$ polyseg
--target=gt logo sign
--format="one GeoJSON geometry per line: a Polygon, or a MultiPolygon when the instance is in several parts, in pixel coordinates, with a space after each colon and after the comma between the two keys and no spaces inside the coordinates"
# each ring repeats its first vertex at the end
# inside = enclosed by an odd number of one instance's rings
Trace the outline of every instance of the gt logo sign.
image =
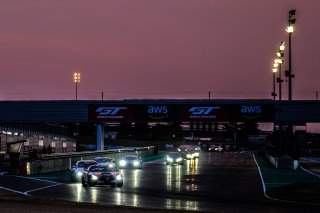
{"type": "Polygon", "coordinates": [[[220,109],[220,107],[191,107],[189,110],[190,113],[191,111],[192,115],[207,115],[215,109],[220,109]]]}
{"type": "Polygon", "coordinates": [[[98,113],[100,114],[98,115],[104,116],[108,116],[108,115],[112,116],[117,114],[120,110],[124,110],[128,108],[126,107],[100,107],[95,111],[98,113]]]}

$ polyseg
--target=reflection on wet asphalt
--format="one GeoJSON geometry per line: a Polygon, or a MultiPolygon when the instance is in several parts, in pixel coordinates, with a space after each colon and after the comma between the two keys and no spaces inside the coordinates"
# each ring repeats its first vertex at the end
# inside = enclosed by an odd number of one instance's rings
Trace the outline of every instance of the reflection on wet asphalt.
{"type": "MultiPolygon", "coordinates": [[[[32,195],[79,202],[85,202],[106,204],[160,208],[203,211],[217,211],[232,212],[241,210],[245,212],[273,212],[279,208],[271,206],[272,202],[264,197],[261,182],[257,168],[250,154],[244,156],[239,154],[229,153],[208,153],[202,152],[199,159],[185,161],[185,165],[166,165],[163,159],[157,160],[152,162],[146,163],[142,169],[132,169],[122,170],[124,180],[124,184],[122,188],[107,186],[82,187],[81,183],[71,183],[58,186],[44,190],[34,192],[32,195]]],[[[297,212],[295,208],[290,208],[290,212],[297,212]]]]}
{"type": "Polygon", "coordinates": [[[145,164],[143,169],[131,169],[121,170],[124,180],[124,186],[121,188],[100,185],[91,187],[84,187],[79,183],[73,183],[67,184],[61,187],[61,191],[57,190],[54,194],[56,198],[61,196],[73,201],[80,202],[105,203],[119,205],[136,206],[157,207],[173,209],[198,210],[197,205],[198,207],[197,201],[183,198],[183,192],[192,192],[198,189],[195,176],[198,172],[198,159],[186,161],[184,165],[166,165],[163,159],[145,164]]]}

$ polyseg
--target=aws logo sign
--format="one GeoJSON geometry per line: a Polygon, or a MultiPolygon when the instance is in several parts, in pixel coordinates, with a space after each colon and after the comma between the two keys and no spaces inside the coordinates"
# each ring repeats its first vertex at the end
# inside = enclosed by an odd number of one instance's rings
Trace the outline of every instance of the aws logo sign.
{"type": "Polygon", "coordinates": [[[256,119],[262,116],[262,107],[259,105],[244,105],[240,107],[241,114],[242,116],[247,119],[256,119]]]}
{"type": "Polygon", "coordinates": [[[160,120],[166,118],[168,118],[168,114],[169,110],[168,111],[168,106],[148,106],[147,109],[147,114],[149,118],[160,120]]]}

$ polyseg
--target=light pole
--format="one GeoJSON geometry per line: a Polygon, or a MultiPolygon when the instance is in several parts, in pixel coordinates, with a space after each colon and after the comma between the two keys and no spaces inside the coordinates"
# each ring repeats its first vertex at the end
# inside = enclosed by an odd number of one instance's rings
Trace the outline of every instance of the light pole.
{"type": "Polygon", "coordinates": [[[275,62],[274,61],[273,67],[272,71],[273,69],[273,92],[270,94],[273,96],[273,100],[275,100],[277,95],[275,92],[276,88],[276,77],[275,77],[277,70],[278,64],[275,62]]]}
{"type": "Polygon", "coordinates": [[[282,85],[281,85],[283,81],[281,76],[282,74],[281,66],[284,60],[284,51],[285,47],[284,43],[286,42],[281,42],[280,45],[278,53],[277,51],[277,55],[278,57],[277,62],[279,65],[279,74],[277,80],[277,81],[279,84],[279,100],[282,100],[282,85]]]}
{"type": "Polygon", "coordinates": [[[290,12],[289,10],[288,26],[286,29],[287,33],[288,31],[289,39],[289,61],[288,59],[289,66],[289,70],[285,72],[285,76],[288,77],[288,100],[292,101],[292,78],[294,78],[294,76],[292,73],[292,62],[291,53],[292,49],[291,44],[291,38],[292,34],[294,31],[294,26],[296,21],[295,16],[296,10],[291,10],[290,12]]]}
{"type": "MultiPolygon", "coordinates": [[[[294,76],[292,73],[292,46],[291,37],[294,31],[294,26],[296,21],[295,16],[296,10],[290,10],[288,14],[288,26],[286,29],[287,32],[289,36],[289,50],[288,65],[289,63],[288,69],[285,73],[285,75],[288,79],[288,100],[291,101],[292,99],[292,78],[294,78],[294,76]]],[[[295,143],[293,139],[293,126],[294,125],[290,124],[288,125],[287,134],[288,134],[287,139],[285,143],[285,156],[288,152],[289,154],[289,155],[294,156],[295,154],[295,143]],[[290,146],[292,150],[290,154],[288,148],[289,146],[289,142],[291,141],[293,140],[293,146],[291,143],[290,146]]]]}
{"type": "MultiPolygon", "coordinates": [[[[277,53],[278,58],[274,61],[278,64],[279,70],[278,68],[279,74],[277,80],[277,81],[279,84],[279,101],[283,100],[282,99],[282,85],[281,85],[283,81],[281,76],[282,74],[281,66],[284,60],[284,55],[285,43],[284,41],[280,43],[279,50],[277,53]]],[[[278,125],[278,133],[279,143],[281,144],[283,143],[282,132],[282,125],[278,125]]],[[[286,145],[285,143],[285,147],[284,152],[285,153],[287,152],[286,145]]]]}
{"type": "Polygon", "coordinates": [[[78,88],[77,87],[78,83],[80,83],[80,73],[75,73],[74,72],[73,77],[75,84],[76,88],[75,86],[76,91],[75,96],[76,94],[76,101],[77,99],[78,88]]]}

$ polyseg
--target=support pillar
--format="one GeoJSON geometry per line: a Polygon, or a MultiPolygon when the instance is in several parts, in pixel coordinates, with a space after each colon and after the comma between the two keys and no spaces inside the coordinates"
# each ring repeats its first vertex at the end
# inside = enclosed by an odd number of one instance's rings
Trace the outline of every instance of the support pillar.
{"type": "Polygon", "coordinates": [[[218,126],[218,122],[214,122],[214,131],[216,135],[218,132],[219,127],[218,126]]]}
{"type": "Polygon", "coordinates": [[[196,123],[196,129],[197,135],[200,131],[200,122],[198,120],[196,123]]]}
{"type": "Polygon", "coordinates": [[[206,131],[206,127],[207,123],[206,122],[202,122],[202,131],[205,132],[206,131]]]}
{"type": "Polygon", "coordinates": [[[97,124],[97,150],[104,150],[104,125],[102,124],[97,124]]]}

